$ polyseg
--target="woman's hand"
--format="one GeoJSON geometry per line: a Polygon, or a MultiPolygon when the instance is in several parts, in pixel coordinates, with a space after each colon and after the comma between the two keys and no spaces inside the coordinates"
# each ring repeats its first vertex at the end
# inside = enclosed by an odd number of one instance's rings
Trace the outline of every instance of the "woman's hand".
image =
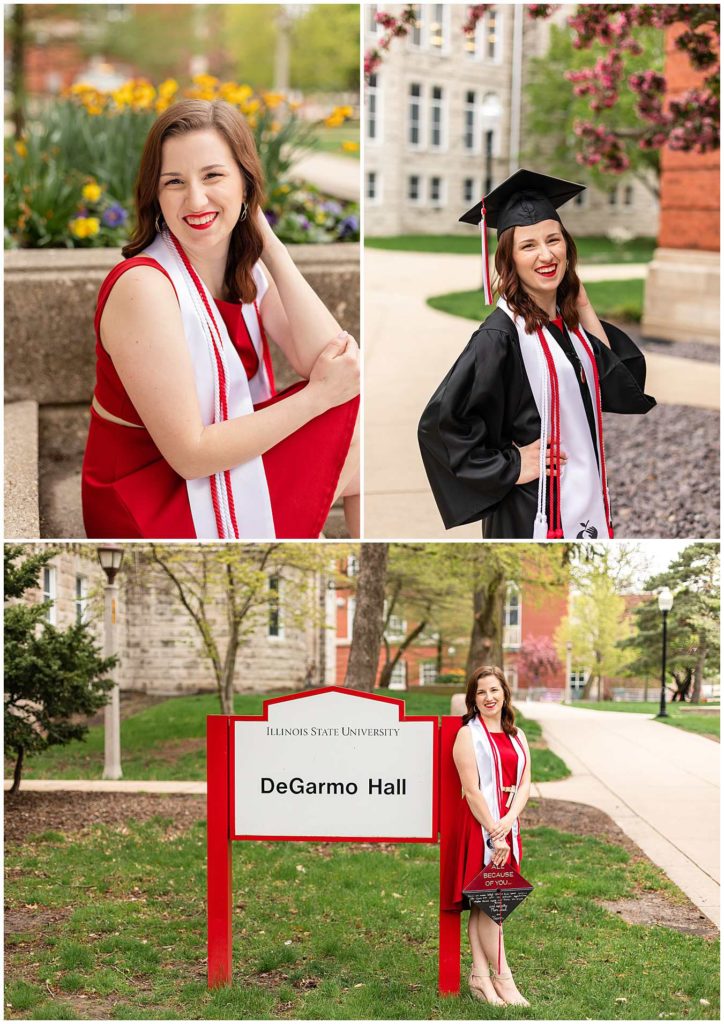
{"type": "MultiPolygon", "coordinates": [[[[540,449],[541,441],[538,439],[532,443],[524,446],[515,445],[520,453],[521,468],[517,484],[524,484],[538,479],[540,474],[540,449]]],[[[550,473],[551,458],[549,445],[546,457],[547,472],[550,473]]],[[[561,449],[560,459],[562,467],[567,462],[568,458],[566,453],[561,449]]]]}
{"type": "Polygon", "coordinates": [[[499,822],[495,823],[489,832],[491,838],[494,842],[497,840],[504,840],[512,828],[515,820],[516,819],[509,814],[507,814],[501,818],[499,822]]]}
{"type": "Polygon", "coordinates": [[[496,867],[502,867],[507,863],[510,853],[510,848],[505,840],[496,840],[494,843],[494,847],[492,857],[492,864],[496,867]]]}
{"type": "Polygon", "coordinates": [[[342,332],[339,336],[329,343],[322,351],[315,362],[310,375],[310,387],[318,394],[322,411],[345,403],[359,394],[360,386],[359,349],[354,339],[346,332],[342,332]]]}
{"type": "Polygon", "coordinates": [[[579,312],[591,306],[590,300],[587,295],[585,288],[582,282],[579,285],[578,295],[576,299],[576,307],[579,312]]]}
{"type": "Polygon", "coordinates": [[[263,247],[262,258],[268,255],[271,248],[276,245],[281,245],[271,227],[260,205],[256,212],[256,223],[262,237],[263,247]]]}

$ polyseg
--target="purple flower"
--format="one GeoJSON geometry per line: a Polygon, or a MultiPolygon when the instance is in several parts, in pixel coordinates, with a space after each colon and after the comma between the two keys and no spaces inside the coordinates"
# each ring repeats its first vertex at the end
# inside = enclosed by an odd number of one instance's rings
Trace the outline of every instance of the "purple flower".
{"type": "Polygon", "coordinates": [[[340,203],[335,200],[324,201],[322,205],[322,210],[326,213],[336,216],[340,215],[342,211],[342,207],[340,203]]]}
{"type": "Polygon", "coordinates": [[[101,220],[106,227],[113,228],[121,226],[126,222],[128,215],[126,210],[119,204],[115,203],[108,208],[102,213],[101,220]]]}
{"type": "Polygon", "coordinates": [[[338,233],[338,238],[344,238],[351,234],[356,234],[359,230],[359,222],[358,218],[355,214],[351,214],[343,220],[339,226],[338,233]]]}
{"type": "Polygon", "coordinates": [[[265,216],[269,225],[273,228],[278,222],[279,218],[277,214],[271,210],[265,211],[265,216]]]}
{"type": "Polygon", "coordinates": [[[306,217],[302,215],[298,215],[298,225],[301,229],[305,231],[309,230],[310,226],[310,222],[306,217]]]}

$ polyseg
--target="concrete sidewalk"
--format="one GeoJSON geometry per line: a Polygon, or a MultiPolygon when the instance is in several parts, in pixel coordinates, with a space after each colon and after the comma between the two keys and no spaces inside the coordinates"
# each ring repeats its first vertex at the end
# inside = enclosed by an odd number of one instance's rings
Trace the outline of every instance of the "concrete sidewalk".
{"type": "MultiPolygon", "coordinates": [[[[136,793],[198,795],[206,795],[206,783],[202,781],[160,781],[152,780],[146,781],[124,780],[114,781],[100,780],[22,780],[20,788],[20,792],[56,792],[61,791],[123,793],[136,793]]],[[[9,790],[13,782],[5,779],[4,790],[9,790]]]]}
{"type": "Polygon", "coordinates": [[[322,191],[341,200],[358,203],[360,198],[360,161],[351,158],[327,153],[312,152],[303,156],[292,166],[291,175],[294,179],[306,181],[314,185],[322,191]]]}
{"type": "MultiPolygon", "coordinates": [[[[475,327],[472,321],[442,313],[427,306],[426,297],[445,293],[480,288],[480,256],[387,251],[368,248],[364,250],[365,288],[364,357],[365,441],[365,535],[372,538],[402,537],[411,538],[480,539],[480,523],[445,531],[429,488],[418,449],[416,430],[423,408],[467,342],[475,327]]],[[[707,409],[719,408],[719,365],[650,352],[647,356],[647,391],[661,403],[689,405],[707,409]]],[[[583,267],[581,275],[583,282],[644,274],[644,264],[583,267]]]]}
{"type": "Polygon", "coordinates": [[[541,723],[544,737],[550,749],[564,760],[572,773],[569,779],[533,785],[534,795],[592,805],[608,814],[718,928],[720,923],[719,795],[720,745],[706,738],[658,722],[642,714],[592,711],[554,704],[525,702],[520,705],[523,715],[541,723]]]}

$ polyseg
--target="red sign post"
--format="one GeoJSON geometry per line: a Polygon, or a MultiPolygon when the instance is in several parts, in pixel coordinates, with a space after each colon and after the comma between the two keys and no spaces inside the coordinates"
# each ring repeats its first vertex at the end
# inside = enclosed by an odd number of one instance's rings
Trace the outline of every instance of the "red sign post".
{"type": "MultiPolygon", "coordinates": [[[[452,747],[461,722],[459,717],[443,717],[441,728],[436,717],[404,715],[404,701],[333,687],[265,700],[263,715],[253,717],[207,716],[207,855],[208,987],[213,988],[232,984],[232,841],[238,837],[245,839],[325,839],[329,841],[440,842],[439,993],[446,995],[458,994],[460,981],[460,912],[452,907],[451,879],[456,847],[457,823],[461,799],[460,783],[452,758],[452,747]],[[244,800],[248,780],[234,777],[236,759],[232,756],[240,737],[231,734],[237,723],[256,723],[254,742],[263,742],[265,733],[272,735],[286,731],[270,725],[270,712],[280,712],[277,706],[291,700],[300,701],[330,693],[344,694],[346,698],[377,702],[386,723],[392,722],[391,711],[396,711],[394,728],[367,728],[368,734],[390,732],[390,744],[400,742],[402,730],[409,724],[422,729],[423,747],[430,762],[410,783],[429,778],[430,792],[425,794],[424,815],[431,814],[425,828],[416,828],[416,819],[412,816],[409,834],[395,836],[334,834],[281,836],[276,829],[270,832],[265,820],[266,835],[241,831],[236,816],[244,800]],[[429,752],[424,738],[429,733],[431,741],[429,752]]],[[[407,794],[407,780],[401,776],[392,782],[374,777],[369,780],[369,792],[390,794],[393,800],[407,794]]],[[[274,779],[266,776],[262,781],[262,792],[271,792],[274,779]]],[[[326,721],[317,731],[325,736],[335,729],[326,721]]],[[[304,721],[299,711],[303,704],[294,706],[294,722],[304,721]]],[[[368,767],[375,777],[379,773],[378,762],[368,767]]],[[[287,782],[275,784],[276,789],[285,793],[287,782]]],[[[348,791],[359,788],[355,782],[349,782],[348,791]]],[[[354,722],[364,721],[365,715],[354,716],[354,722]]]]}

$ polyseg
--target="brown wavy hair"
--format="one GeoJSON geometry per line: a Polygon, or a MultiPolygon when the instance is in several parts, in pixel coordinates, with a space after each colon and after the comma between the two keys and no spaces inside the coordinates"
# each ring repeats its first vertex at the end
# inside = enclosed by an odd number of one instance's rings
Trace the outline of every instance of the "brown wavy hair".
{"type": "Polygon", "coordinates": [[[201,130],[213,129],[219,132],[229,146],[242,174],[248,213],[243,222],[238,222],[231,234],[223,285],[233,301],[253,302],[256,297],[256,286],[251,272],[262,253],[263,243],[261,234],[256,222],[257,211],[264,201],[263,175],[252,132],[239,112],[232,105],[220,100],[210,101],[186,99],[175,103],[159,116],[152,126],[144,146],[135,190],[136,226],[133,235],[121,252],[126,259],[137,255],[150,245],[156,237],[156,219],[161,216],[158,194],[162,160],[162,147],[165,139],[201,130]]]}
{"type": "Polygon", "coordinates": [[[502,669],[496,666],[480,666],[470,675],[466,687],[465,699],[467,711],[462,717],[463,725],[476,717],[479,713],[476,706],[476,698],[477,686],[480,679],[487,676],[493,676],[500,682],[504,695],[504,700],[501,715],[501,725],[504,732],[509,735],[516,736],[518,731],[515,725],[515,712],[512,706],[512,694],[502,669]]]}
{"type": "MultiPolygon", "coordinates": [[[[524,288],[516,271],[513,257],[514,247],[514,228],[504,230],[500,237],[495,255],[495,267],[498,277],[495,286],[495,291],[504,298],[515,315],[524,318],[526,331],[531,334],[535,329],[548,323],[549,319],[524,288]]],[[[576,273],[577,251],[574,240],[561,223],[560,229],[566,245],[567,263],[563,278],[557,289],[556,302],[566,326],[572,329],[578,327],[579,321],[576,303],[580,287],[580,281],[576,273]]]]}

